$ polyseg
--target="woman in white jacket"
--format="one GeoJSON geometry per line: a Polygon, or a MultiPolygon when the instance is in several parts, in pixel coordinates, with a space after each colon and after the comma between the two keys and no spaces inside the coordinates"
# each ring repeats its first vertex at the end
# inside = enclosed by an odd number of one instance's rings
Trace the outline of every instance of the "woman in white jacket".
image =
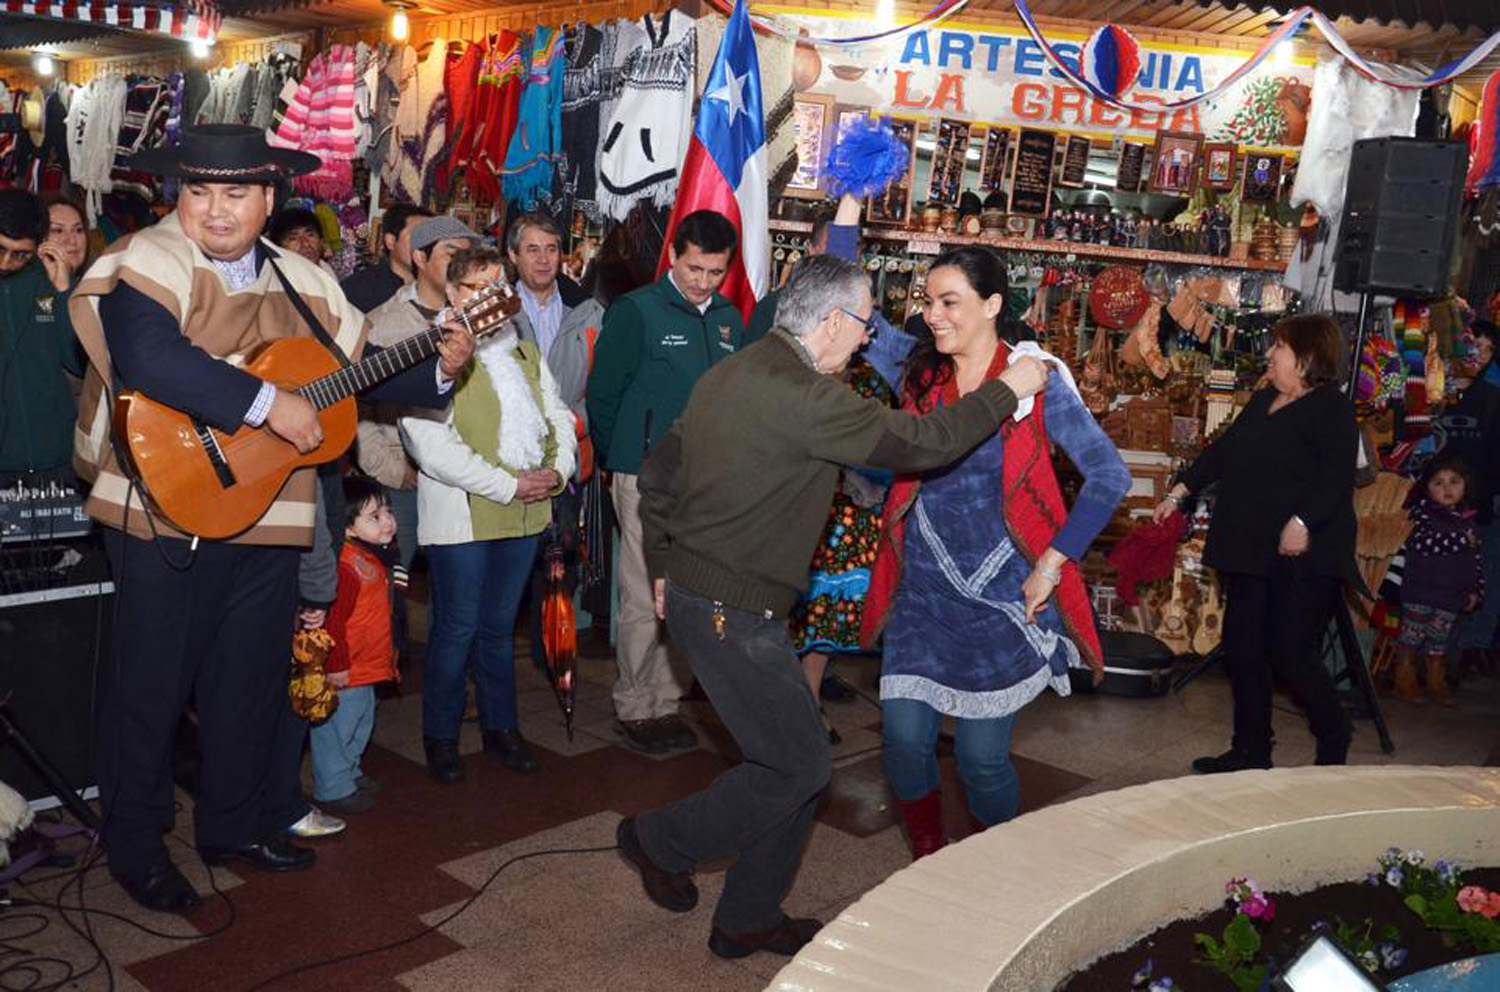
{"type": "MultiPolygon", "coordinates": [[[[456,748],[465,700],[467,664],[471,656],[484,746],[514,772],[535,772],[538,761],[518,730],[512,640],[518,611],[544,531],[551,520],[551,501],[574,471],[576,444],[572,413],[560,397],[555,380],[533,343],[519,341],[510,326],[478,344],[471,368],[455,389],[453,403],[439,419],[403,416],[399,426],[418,469],[419,539],[429,563],[432,585],[431,628],[423,680],[424,745],[430,775],[444,784],[461,782],[465,773],[456,748]]],[[[457,305],[499,276],[502,261],[497,251],[477,248],[456,252],[448,269],[448,297],[457,305]]]]}

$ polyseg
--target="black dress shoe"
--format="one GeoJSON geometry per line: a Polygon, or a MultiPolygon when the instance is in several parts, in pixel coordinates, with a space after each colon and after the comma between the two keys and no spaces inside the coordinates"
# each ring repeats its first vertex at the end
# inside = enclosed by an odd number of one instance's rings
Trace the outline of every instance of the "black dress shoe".
{"type": "Polygon", "coordinates": [[[436,781],[442,784],[456,784],[464,781],[464,770],[462,761],[458,753],[458,740],[424,737],[424,747],[429,774],[436,781]]]}
{"type": "Polygon", "coordinates": [[[199,853],[208,865],[221,865],[229,861],[241,861],[271,872],[290,872],[304,870],[311,867],[317,858],[313,850],[295,845],[281,837],[272,837],[264,840],[236,847],[219,847],[199,846],[199,853]]]}
{"type": "Polygon", "coordinates": [[[168,861],[164,861],[140,878],[118,878],[120,885],[133,900],[145,908],[158,912],[181,913],[197,908],[201,905],[201,899],[191,885],[176,867],[168,861]]]}
{"type": "Polygon", "coordinates": [[[1195,772],[1202,774],[1215,774],[1257,769],[1272,769],[1273,764],[1269,755],[1258,755],[1234,748],[1218,756],[1201,757],[1192,761],[1192,767],[1195,772]]]}
{"type": "Polygon", "coordinates": [[[662,754],[671,749],[660,734],[660,726],[655,720],[644,719],[642,720],[617,720],[615,729],[624,739],[625,744],[632,749],[649,754],[662,754]]]}
{"type": "Polygon", "coordinates": [[[813,938],[823,925],[817,920],[809,918],[792,918],[783,916],[782,922],[770,929],[756,932],[740,933],[724,930],[717,925],[713,926],[708,943],[710,950],[721,958],[742,958],[762,950],[785,956],[793,956],[813,938]]]}
{"type": "Polygon", "coordinates": [[[622,819],[617,829],[617,844],[625,858],[639,870],[648,897],[659,906],[670,911],[680,913],[691,911],[697,904],[699,894],[690,872],[673,873],[658,867],[641,846],[635,828],[635,816],[622,819]]]}
{"type": "Polygon", "coordinates": [[[483,731],[483,746],[484,750],[498,757],[507,768],[522,774],[535,773],[539,768],[539,761],[516,727],[501,731],[483,731]]]}
{"type": "Polygon", "coordinates": [[[698,737],[696,733],[679,714],[671,714],[654,719],[654,734],[666,750],[687,749],[698,745],[698,737]]]}

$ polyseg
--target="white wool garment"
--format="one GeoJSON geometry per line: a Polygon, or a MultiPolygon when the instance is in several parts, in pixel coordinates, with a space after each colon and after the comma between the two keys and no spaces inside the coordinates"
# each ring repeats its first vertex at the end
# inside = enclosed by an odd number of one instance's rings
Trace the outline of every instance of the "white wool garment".
{"type": "Polygon", "coordinates": [[[81,130],[76,156],[70,159],[73,183],[86,191],[87,207],[91,224],[98,217],[102,195],[113,190],[112,174],[117,138],[124,119],[127,88],[126,79],[117,73],[94,79],[86,88],[87,96],[84,101],[75,100],[74,107],[79,114],[81,130]]]}
{"type": "Polygon", "coordinates": [[[602,118],[602,141],[598,172],[600,205],[604,215],[623,221],[637,200],[647,197],[659,206],[669,206],[675,199],[680,168],[691,138],[696,38],[693,19],[674,9],[657,19],[648,14],[639,21],[647,36],[647,44],[626,56],[620,76],[621,94],[610,116],[602,118]]]}
{"type": "Polygon", "coordinates": [[[1282,284],[1303,294],[1309,307],[1316,310],[1349,309],[1353,301],[1333,298],[1331,272],[1354,142],[1366,138],[1413,135],[1419,106],[1419,95],[1364,78],[1335,53],[1322,58],[1315,72],[1311,113],[1291,198],[1293,204],[1311,203],[1327,223],[1326,234],[1305,262],[1301,252],[1294,252],[1282,284]]]}
{"type": "Polygon", "coordinates": [[[444,78],[448,46],[445,39],[437,38],[432,41],[425,58],[402,90],[397,112],[392,154],[387,163],[383,180],[396,199],[419,204],[423,202],[423,168],[442,148],[446,134],[444,78]]]}
{"type": "Polygon", "coordinates": [[[501,410],[498,438],[498,457],[505,468],[521,471],[535,469],[541,466],[544,458],[548,426],[524,371],[514,353],[519,339],[512,333],[487,341],[476,349],[476,355],[486,370],[500,400],[501,410]]]}
{"type": "MultiPolygon", "coordinates": [[[[1012,346],[1008,356],[1007,366],[1023,357],[1034,357],[1044,362],[1057,371],[1065,386],[1077,395],[1078,390],[1073,376],[1068,364],[1045,350],[1035,341],[1022,341],[1012,346]]],[[[1017,408],[1013,414],[1013,420],[1018,422],[1029,416],[1035,406],[1034,397],[1027,397],[1018,401],[1017,408]]]]}

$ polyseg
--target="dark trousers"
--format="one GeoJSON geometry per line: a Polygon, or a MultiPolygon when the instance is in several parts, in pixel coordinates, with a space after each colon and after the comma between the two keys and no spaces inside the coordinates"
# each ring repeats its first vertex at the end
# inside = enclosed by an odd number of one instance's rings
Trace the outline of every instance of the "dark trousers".
{"type": "Polygon", "coordinates": [[[758,931],[776,926],[782,918],[781,902],[789,888],[809,833],[819,798],[832,772],[827,734],[789,638],[784,617],[768,618],[725,606],[725,637],[719,640],[713,621],[713,603],[669,582],[667,596],[667,621],[670,632],[742,753],[743,761],[717,778],[707,789],[637,818],[638,837],[650,858],[668,871],[685,871],[700,863],[734,857],[713,920],[719,927],[736,932],[758,931]]]}
{"type": "Polygon", "coordinates": [[[284,697],[276,718],[266,776],[264,819],[268,827],[267,834],[284,832],[307,814],[310,807],[303,790],[301,772],[304,752],[309,732],[309,722],[295,713],[284,697]]]}
{"type": "Polygon", "coordinates": [[[186,541],[162,540],[160,553],[156,544],[107,529],[105,538],[117,591],[117,614],[99,711],[96,767],[104,810],[103,839],[116,877],[137,878],[168,857],[161,836],[175,821],[171,761],[172,741],[180,713],[191,698],[198,713],[201,763],[200,793],[194,808],[196,840],[200,846],[225,847],[251,843],[282,827],[267,817],[268,767],[279,713],[287,707],[286,686],[297,596],[298,549],[203,542],[192,556],[186,541]]]}
{"type": "Polygon", "coordinates": [[[1269,758],[1273,743],[1271,723],[1274,679],[1282,680],[1307,715],[1311,730],[1318,743],[1318,760],[1324,763],[1342,763],[1351,734],[1331,677],[1316,651],[1330,620],[1342,586],[1339,579],[1311,574],[1299,559],[1278,557],[1269,576],[1225,575],[1227,598],[1224,625],[1225,663],[1232,682],[1234,731],[1233,748],[1269,758]]]}

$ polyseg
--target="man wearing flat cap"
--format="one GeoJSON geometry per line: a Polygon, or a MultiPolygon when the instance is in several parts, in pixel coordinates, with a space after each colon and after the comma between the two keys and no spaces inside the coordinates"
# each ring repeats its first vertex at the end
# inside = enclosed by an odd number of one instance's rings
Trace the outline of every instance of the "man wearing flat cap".
{"type": "MultiPolygon", "coordinates": [[[[188,128],[180,145],[137,153],[128,164],[135,170],[182,180],[177,209],[165,219],[112,245],[91,267],[70,298],[69,315],[90,360],[75,444],[75,465],[93,485],[86,509],[103,527],[117,594],[116,619],[99,711],[96,765],[111,872],[136,901],[153,910],[181,912],[199,904],[198,896],[168,857],[161,835],[175,822],[170,757],[175,727],[189,698],[197,706],[202,783],[194,810],[196,844],[206,863],[237,861],[275,872],[310,867],[314,852],[288,842],[267,794],[268,756],[276,722],[283,708],[296,609],[298,552],[310,545],[315,513],[315,476],[312,468],[297,470],[256,524],[230,540],[200,540],[176,529],[148,503],[111,445],[112,395],[130,388],[224,432],[261,425],[305,453],[321,445],[323,430],[309,401],[239,368],[252,349],[285,336],[318,336],[356,362],[365,348],[366,319],[344,298],[334,278],[295,253],[278,249],[259,236],[274,206],[273,184],[318,168],[316,156],[269,147],[262,131],[233,124],[188,128]]],[[[375,387],[385,399],[437,408],[473,353],[473,337],[453,327],[432,359],[375,387]]]]}

